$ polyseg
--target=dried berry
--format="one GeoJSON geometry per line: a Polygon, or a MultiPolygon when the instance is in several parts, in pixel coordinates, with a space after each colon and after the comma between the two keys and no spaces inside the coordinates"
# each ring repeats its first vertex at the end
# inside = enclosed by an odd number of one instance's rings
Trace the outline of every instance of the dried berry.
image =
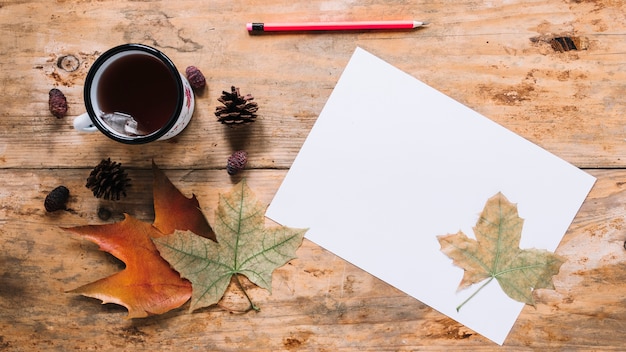
{"type": "Polygon", "coordinates": [[[112,215],[111,211],[107,208],[103,207],[100,207],[98,210],[97,214],[98,218],[104,221],[105,221],[110,219],[112,215]]]}
{"type": "Polygon", "coordinates": [[[128,176],[121,164],[116,162],[111,162],[110,158],[106,159],[103,159],[91,172],[87,180],[86,187],[93,191],[94,197],[112,200],[119,200],[122,196],[126,197],[126,188],[131,186],[128,176]]]}
{"type": "Polygon", "coordinates": [[[49,110],[55,117],[59,118],[63,118],[67,113],[68,107],[66,98],[62,92],[58,88],[54,88],[49,91],[49,110]]]}
{"type": "Polygon", "coordinates": [[[226,168],[229,175],[234,175],[245,168],[247,161],[247,152],[242,150],[234,152],[228,159],[226,168]]]}
{"type": "Polygon", "coordinates": [[[46,197],[44,201],[44,206],[47,212],[51,212],[59,210],[66,210],[66,203],[69,197],[69,190],[64,186],[58,186],[49,193],[46,197]]]}
{"type": "Polygon", "coordinates": [[[192,88],[197,91],[203,89],[206,85],[206,80],[204,76],[200,70],[196,67],[194,66],[190,66],[186,68],[186,72],[187,78],[192,88]]]}
{"type": "Polygon", "coordinates": [[[217,100],[225,105],[216,107],[215,115],[218,117],[218,121],[222,123],[230,126],[246,124],[255,121],[257,114],[258,106],[256,102],[251,102],[254,98],[250,93],[245,96],[241,96],[238,88],[232,86],[230,93],[223,91],[221,97],[217,100]]]}

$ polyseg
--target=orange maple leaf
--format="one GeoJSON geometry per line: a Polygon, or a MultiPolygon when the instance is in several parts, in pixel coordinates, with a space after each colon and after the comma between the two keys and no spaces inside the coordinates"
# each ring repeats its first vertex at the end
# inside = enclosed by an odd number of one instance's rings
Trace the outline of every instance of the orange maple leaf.
{"type": "Polygon", "coordinates": [[[200,209],[196,197],[188,198],[181,194],[160,169],[153,163],[154,182],[153,187],[155,214],[154,224],[145,223],[125,213],[125,220],[117,223],[101,225],[88,225],[64,229],[79,235],[99,245],[100,249],[113,255],[125,263],[126,267],[120,272],[70,291],[102,300],[103,303],[114,303],[128,308],[128,318],[136,318],[163,313],[179,307],[190,299],[192,292],[191,284],[180,276],[160,255],[151,239],[162,237],[178,229],[196,231],[202,236],[215,240],[215,235],[200,209]]]}
{"type": "Polygon", "coordinates": [[[216,236],[200,209],[198,200],[194,194],[191,198],[185,197],[171,182],[153,161],[152,166],[154,175],[153,192],[155,215],[155,219],[153,225],[157,228],[164,234],[170,234],[177,230],[185,231],[189,230],[198,235],[216,241],[216,236]]]}

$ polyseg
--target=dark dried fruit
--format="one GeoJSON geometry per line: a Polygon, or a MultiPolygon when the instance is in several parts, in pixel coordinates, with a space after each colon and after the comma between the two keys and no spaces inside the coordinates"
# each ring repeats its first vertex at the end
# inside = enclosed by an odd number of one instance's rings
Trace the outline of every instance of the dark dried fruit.
{"type": "Polygon", "coordinates": [[[49,193],[46,197],[44,201],[44,206],[47,212],[51,212],[59,210],[66,210],[66,203],[69,197],[69,190],[64,186],[58,186],[49,193]]]}
{"type": "Polygon", "coordinates": [[[87,180],[86,187],[92,191],[95,197],[111,200],[119,200],[122,196],[126,197],[126,189],[131,186],[128,176],[121,164],[116,162],[111,162],[110,158],[106,159],[103,159],[91,172],[87,180]]]}
{"type": "Polygon", "coordinates": [[[66,98],[62,92],[58,88],[54,88],[49,91],[49,110],[55,117],[59,118],[63,118],[67,113],[68,107],[66,98]]]}
{"type": "Polygon", "coordinates": [[[247,151],[239,150],[234,152],[228,159],[226,168],[229,175],[234,175],[241,171],[245,168],[247,161],[247,151]]]}
{"type": "Polygon", "coordinates": [[[111,219],[112,213],[109,209],[104,207],[100,207],[98,210],[97,214],[98,218],[104,221],[111,219]]]}
{"type": "Polygon", "coordinates": [[[186,68],[186,75],[189,82],[192,88],[197,91],[203,89],[206,85],[206,80],[204,76],[200,70],[196,67],[194,66],[190,66],[186,68]]]}
{"type": "Polygon", "coordinates": [[[247,124],[256,120],[258,107],[257,103],[251,101],[254,99],[252,95],[241,96],[238,88],[232,86],[230,93],[223,91],[221,97],[217,100],[225,105],[216,107],[215,115],[218,117],[218,121],[222,123],[230,126],[247,124]]]}

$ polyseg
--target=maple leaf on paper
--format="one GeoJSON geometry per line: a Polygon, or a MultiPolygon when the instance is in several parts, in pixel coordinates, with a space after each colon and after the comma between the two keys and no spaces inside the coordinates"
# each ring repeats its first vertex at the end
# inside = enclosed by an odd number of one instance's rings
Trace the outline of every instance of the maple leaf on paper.
{"type": "Polygon", "coordinates": [[[563,262],[563,258],[546,250],[534,249],[519,249],[523,220],[519,217],[516,205],[509,202],[501,192],[488,200],[474,228],[476,240],[469,238],[461,231],[455,234],[437,236],[443,253],[452,259],[454,264],[464,269],[464,275],[457,289],[462,290],[474,284],[487,280],[482,286],[467,299],[457,307],[457,311],[483,288],[495,278],[498,282],[503,291],[512,299],[534,306],[533,290],[540,288],[555,289],[551,278],[558,273],[563,262]]]}
{"type": "MultiPolygon", "coordinates": [[[[185,278],[192,282],[193,291],[190,310],[206,307],[219,302],[233,277],[243,290],[237,275],[245,275],[251,282],[271,292],[271,277],[273,271],[295,257],[295,252],[301,245],[306,229],[296,229],[283,226],[265,227],[264,207],[256,198],[245,182],[242,181],[225,194],[221,194],[215,216],[214,228],[217,236],[217,243],[196,235],[190,231],[177,231],[173,234],[153,240],[162,256],[185,278]]],[[[245,291],[243,291],[250,303],[250,308],[258,310],[245,291]]]]}
{"type": "Polygon", "coordinates": [[[196,197],[188,198],[181,194],[159,168],[153,163],[154,182],[153,187],[155,215],[154,224],[145,223],[125,213],[125,220],[117,223],[101,225],[90,225],[67,228],[65,230],[79,235],[99,245],[100,249],[113,255],[124,262],[126,266],[121,272],[69,291],[102,300],[105,303],[114,303],[128,308],[128,318],[135,318],[164,313],[172,309],[179,307],[190,299],[192,292],[191,282],[183,279],[159,254],[151,239],[161,237],[174,231],[173,229],[192,230],[205,237],[214,239],[215,235],[198,206],[196,197]]]}

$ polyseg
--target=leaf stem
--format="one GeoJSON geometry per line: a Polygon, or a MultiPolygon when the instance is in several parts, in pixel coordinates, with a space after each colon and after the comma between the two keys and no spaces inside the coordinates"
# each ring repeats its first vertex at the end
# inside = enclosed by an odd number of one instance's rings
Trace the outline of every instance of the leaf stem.
{"type": "Polygon", "coordinates": [[[479,292],[488,284],[495,278],[493,276],[482,285],[471,295],[458,306],[456,307],[456,311],[459,312],[463,305],[464,305],[470,300],[479,292]]]}
{"type": "Polygon", "coordinates": [[[237,284],[249,302],[250,306],[251,309],[257,311],[257,312],[260,311],[260,308],[253,303],[251,299],[247,293],[240,280],[238,274],[235,274],[234,277],[237,284]]]}

